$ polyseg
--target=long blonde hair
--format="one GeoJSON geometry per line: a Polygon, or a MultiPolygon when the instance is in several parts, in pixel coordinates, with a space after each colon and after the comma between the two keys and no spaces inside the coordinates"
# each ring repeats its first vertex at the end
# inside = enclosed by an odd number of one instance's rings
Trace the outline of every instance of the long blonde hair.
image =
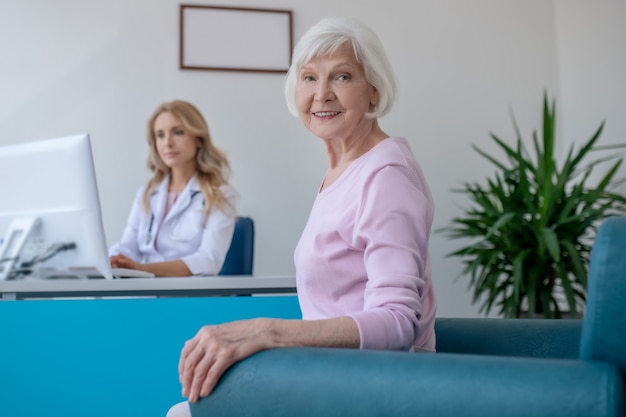
{"type": "Polygon", "coordinates": [[[233,207],[219,187],[228,183],[227,179],[230,173],[230,165],[224,153],[214,146],[211,140],[207,123],[198,109],[190,103],[180,100],[173,101],[162,103],[154,112],[148,122],[147,138],[149,146],[148,168],[152,171],[153,175],[146,187],[143,197],[144,210],[149,214],[150,208],[150,198],[155,188],[170,174],[170,170],[158,154],[154,129],[154,124],[157,117],[164,112],[168,112],[180,120],[184,129],[192,134],[198,139],[200,146],[196,155],[196,178],[205,200],[203,212],[206,217],[212,207],[222,210],[233,207]]]}

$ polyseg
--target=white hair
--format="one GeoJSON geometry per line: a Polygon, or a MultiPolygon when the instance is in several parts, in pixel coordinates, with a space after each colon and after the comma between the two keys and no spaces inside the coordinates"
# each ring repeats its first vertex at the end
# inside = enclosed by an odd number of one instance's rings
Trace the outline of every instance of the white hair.
{"type": "Polygon", "coordinates": [[[346,43],[352,47],[356,60],[363,66],[366,79],[378,92],[379,98],[373,112],[366,115],[373,118],[381,117],[389,112],[396,98],[397,92],[396,81],[393,71],[381,42],[377,35],[368,27],[355,19],[334,17],[324,19],[309,29],[300,39],[294,49],[292,57],[292,62],[285,80],[285,96],[289,110],[294,116],[298,116],[296,93],[299,72],[304,65],[317,56],[330,55],[346,43]]]}

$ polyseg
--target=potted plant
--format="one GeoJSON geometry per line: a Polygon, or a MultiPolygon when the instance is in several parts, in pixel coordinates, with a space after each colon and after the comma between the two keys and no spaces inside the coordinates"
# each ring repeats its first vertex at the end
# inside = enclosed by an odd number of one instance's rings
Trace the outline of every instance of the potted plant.
{"type": "Polygon", "coordinates": [[[473,303],[481,301],[480,312],[488,314],[495,305],[505,317],[530,317],[561,318],[563,313],[562,308],[564,302],[569,314],[578,315],[585,303],[589,256],[594,235],[601,220],[609,216],[626,212],[626,198],[611,190],[625,180],[613,180],[622,162],[620,154],[612,154],[586,163],[585,159],[593,150],[623,148],[626,144],[601,147],[596,146],[604,125],[604,121],[591,138],[577,151],[572,144],[563,163],[559,166],[554,156],[555,142],[555,99],[550,107],[547,93],[544,94],[542,139],[533,131],[532,144],[534,155],[527,151],[514,118],[513,122],[517,138],[515,146],[510,146],[493,134],[489,135],[504,152],[506,159],[502,162],[474,145],[473,149],[497,167],[494,176],[483,185],[473,182],[465,182],[462,189],[452,190],[468,195],[471,205],[461,216],[452,219],[451,225],[440,230],[452,238],[468,238],[470,243],[447,255],[462,258],[465,267],[461,275],[469,276],[469,286],[473,292],[473,303]],[[593,186],[589,184],[593,168],[610,161],[610,167],[593,186]]]}

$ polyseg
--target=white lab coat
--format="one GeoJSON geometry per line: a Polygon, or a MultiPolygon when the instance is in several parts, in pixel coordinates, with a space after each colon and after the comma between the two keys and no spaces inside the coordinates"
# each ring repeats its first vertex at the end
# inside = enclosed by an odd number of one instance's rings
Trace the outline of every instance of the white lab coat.
{"type": "Polygon", "coordinates": [[[170,178],[168,177],[154,190],[150,200],[150,212],[146,214],[142,202],[144,186],[138,191],[125,229],[121,240],[109,248],[109,256],[123,254],[137,262],[146,263],[169,261],[181,259],[194,275],[216,275],[221,269],[231,242],[235,225],[236,213],[234,209],[237,196],[236,191],[230,186],[222,186],[221,190],[232,205],[233,209],[226,207],[223,212],[212,208],[203,222],[204,199],[194,175],[190,180],[166,216],[165,213],[167,194],[170,178]]]}

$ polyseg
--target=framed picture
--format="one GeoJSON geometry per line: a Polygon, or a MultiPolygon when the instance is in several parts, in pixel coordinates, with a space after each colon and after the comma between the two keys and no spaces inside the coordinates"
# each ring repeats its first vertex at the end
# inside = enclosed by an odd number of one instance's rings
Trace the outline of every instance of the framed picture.
{"type": "Polygon", "coordinates": [[[258,9],[182,4],[180,8],[180,68],[194,70],[245,71],[276,73],[286,73],[290,65],[293,39],[292,28],[292,12],[288,10],[258,9]]]}

